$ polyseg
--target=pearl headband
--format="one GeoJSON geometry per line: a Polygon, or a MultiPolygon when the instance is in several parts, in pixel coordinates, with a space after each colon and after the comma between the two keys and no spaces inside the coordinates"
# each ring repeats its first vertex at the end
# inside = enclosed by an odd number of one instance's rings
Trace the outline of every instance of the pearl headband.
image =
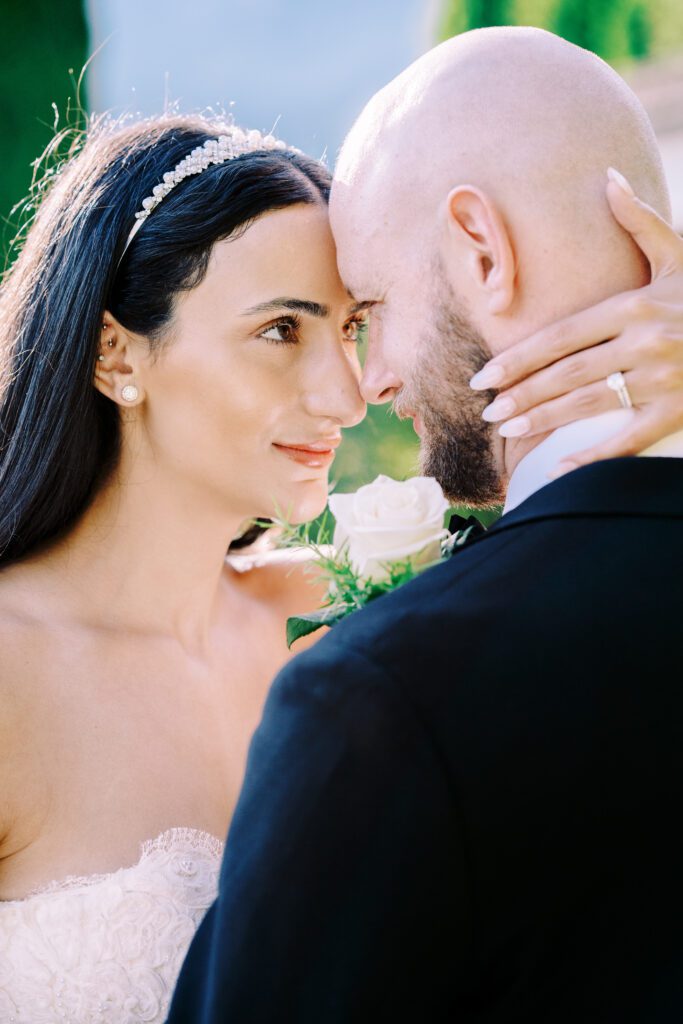
{"type": "Polygon", "coordinates": [[[244,154],[260,150],[291,150],[298,153],[299,151],[287,146],[285,142],[276,139],[271,135],[263,135],[257,130],[246,132],[236,127],[230,129],[230,134],[225,134],[215,139],[209,139],[201,146],[195,148],[169,172],[164,173],[162,181],[153,188],[152,194],[143,200],[142,207],[135,215],[135,222],[127,238],[119,263],[121,262],[135,236],[151,213],[174,188],[187,177],[199,174],[212,165],[221,164],[244,154]]]}

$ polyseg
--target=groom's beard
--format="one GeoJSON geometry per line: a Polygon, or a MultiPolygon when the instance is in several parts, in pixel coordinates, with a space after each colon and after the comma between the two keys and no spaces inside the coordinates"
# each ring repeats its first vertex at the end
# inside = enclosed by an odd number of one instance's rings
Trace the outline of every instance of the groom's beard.
{"type": "MultiPolygon", "coordinates": [[[[493,427],[480,417],[493,395],[489,393],[473,392],[468,381],[490,358],[484,338],[464,316],[442,303],[438,308],[432,332],[422,339],[415,378],[404,386],[395,403],[394,409],[400,416],[405,409],[417,412],[423,424],[421,443],[421,469],[424,474],[437,478],[449,500],[473,507],[488,507],[504,500],[505,486],[493,452],[493,427]]],[[[453,307],[457,300],[452,295],[453,307]]]]}

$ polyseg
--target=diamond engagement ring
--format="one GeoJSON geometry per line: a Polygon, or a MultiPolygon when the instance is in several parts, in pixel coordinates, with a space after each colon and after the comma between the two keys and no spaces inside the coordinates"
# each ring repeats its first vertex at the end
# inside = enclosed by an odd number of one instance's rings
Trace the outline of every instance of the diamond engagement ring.
{"type": "Polygon", "coordinates": [[[633,407],[633,402],[627,386],[622,372],[616,372],[609,375],[606,379],[607,387],[614,391],[617,395],[622,408],[629,409],[633,407]]]}

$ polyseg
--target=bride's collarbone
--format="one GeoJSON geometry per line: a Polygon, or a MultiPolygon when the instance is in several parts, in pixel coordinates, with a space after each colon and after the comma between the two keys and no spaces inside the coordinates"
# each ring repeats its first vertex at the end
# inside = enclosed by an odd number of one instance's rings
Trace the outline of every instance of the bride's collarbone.
{"type": "Polygon", "coordinates": [[[108,873],[133,863],[141,843],[175,827],[195,828],[218,836],[225,834],[241,783],[247,738],[232,735],[215,714],[188,703],[170,711],[167,701],[133,702],[127,699],[120,702],[95,700],[58,706],[49,702],[24,720],[17,748],[3,759],[2,774],[7,786],[1,808],[4,841],[0,844],[0,899],[13,899],[54,880],[71,875],[108,873]]]}
{"type": "Polygon", "coordinates": [[[62,875],[99,873],[127,864],[140,843],[168,828],[185,826],[224,836],[239,791],[250,738],[257,724],[271,679],[289,656],[284,635],[286,617],[320,603],[304,571],[271,564],[231,579],[231,594],[209,658],[186,655],[170,642],[112,629],[84,629],[0,606],[0,625],[4,640],[0,657],[0,773],[5,781],[0,798],[0,898],[11,898],[62,875]],[[102,843],[101,836],[116,835],[116,844],[102,843]],[[132,821],[131,805],[139,811],[132,821]]]}
{"type": "Polygon", "coordinates": [[[61,642],[34,642],[15,633],[0,655],[0,776],[4,780],[0,797],[0,898],[9,899],[63,875],[99,873],[128,864],[141,843],[172,827],[198,828],[219,836],[224,835],[239,790],[249,739],[260,714],[263,700],[250,697],[256,687],[236,688],[224,685],[220,666],[214,671],[141,641],[107,647],[85,642],[73,648],[61,642]],[[117,837],[111,847],[97,838],[111,833],[117,837]]]}

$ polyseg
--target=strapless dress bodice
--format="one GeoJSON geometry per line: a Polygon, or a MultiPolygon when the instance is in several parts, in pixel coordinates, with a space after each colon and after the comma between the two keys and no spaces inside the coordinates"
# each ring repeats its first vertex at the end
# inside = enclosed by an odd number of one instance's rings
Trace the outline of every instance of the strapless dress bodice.
{"type": "Polygon", "coordinates": [[[195,829],[174,828],[143,844],[138,862],[109,874],[67,878],[37,890],[18,900],[0,902],[0,1024],[139,1024],[161,1024],[166,1018],[174,987],[188,947],[204,915],[216,895],[223,847],[221,840],[195,829]]]}

